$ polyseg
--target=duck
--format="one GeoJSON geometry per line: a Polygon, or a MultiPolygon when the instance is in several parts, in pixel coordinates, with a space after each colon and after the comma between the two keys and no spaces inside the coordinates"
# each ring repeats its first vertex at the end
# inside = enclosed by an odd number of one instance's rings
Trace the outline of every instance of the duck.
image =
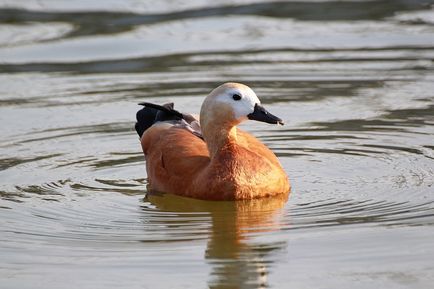
{"type": "Polygon", "coordinates": [[[139,104],[144,107],[137,112],[135,128],[139,136],[141,145],[145,158],[148,186],[148,191],[166,193],[203,200],[226,201],[248,200],[289,194],[291,187],[288,177],[275,154],[265,145],[251,134],[236,127],[241,123],[248,120],[254,120],[271,124],[283,125],[284,121],[266,110],[253,90],[245,84],[229,82],[217,87],[203,100],[199,116],[176,111],[173,102],[161,105],[145,102],[139,104]]]}

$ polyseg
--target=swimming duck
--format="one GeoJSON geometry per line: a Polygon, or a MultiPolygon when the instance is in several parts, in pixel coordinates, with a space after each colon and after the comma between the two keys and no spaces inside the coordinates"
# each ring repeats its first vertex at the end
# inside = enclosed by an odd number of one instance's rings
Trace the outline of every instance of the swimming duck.
{"type": "Polygon", "coordinates": [[[207,200],[244,200],[286,194],[291,190],[288,178],[274,153],[252,135],[236,127],[240,123],[246,120],[255,120],[272,124],[283,124],[282,120],[268,112],[261,104],[254,91],[247,86],[239,83],[225,83],[212,91],[205,99],[201,107],[199,118],[189,114],[180,113],[174,109],[173,102],[162,106],[149,103],[140,103],[145,107],[138,111],[136,116],[137,120],[135,127],[141,141],[141,145],[145,156],[149,187],[153,191],[170,193],[183,196],[207,200]]]}

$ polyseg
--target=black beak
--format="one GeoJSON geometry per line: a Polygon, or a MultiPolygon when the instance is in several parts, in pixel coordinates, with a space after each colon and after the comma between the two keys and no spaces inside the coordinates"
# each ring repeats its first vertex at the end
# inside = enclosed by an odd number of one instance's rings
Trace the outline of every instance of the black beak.
{"type": "Polygon", "coordinates": [[[281,119],[276,116],[273,115],[266,110],[263,106],[259,104],[255,104],[254,110],[253,113],[251,113],[247,115],[248,119],[253,120],[255,120],[272,124],[279,124],[283,125],[284,123],[281,119]]]}

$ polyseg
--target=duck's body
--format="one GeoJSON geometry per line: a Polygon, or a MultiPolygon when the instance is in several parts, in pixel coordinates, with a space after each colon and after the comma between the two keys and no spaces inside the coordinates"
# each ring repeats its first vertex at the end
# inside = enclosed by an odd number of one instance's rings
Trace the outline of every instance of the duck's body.
{"type": "MultiPolygon", "coordinates": [[[[237,128],[237,124],[254,113],[257,109],[259,101],[250,88],[240,84],[229,83],[223,85],[216,89],[207,97],[202,106],[200,119],[201,133],[191,128],[185,120],[160,121],[145,130],[141,138],[141,143],[145,156],[149,184],[152,190],[171,193],[183,196],[211,200],[233,200],[250,199],[285,194],[289,192],[290,188],[289,181],[276,156],[269,149],[253,136],[237,128]],[[248,102],[256,101],[253,109],[249,103],[233,110],[231,102],[221,95],[235,95],[246,98],[248,102]],[[253,93],[252,100],[248,100],[248,93],[253,93]],[[248,115],[244,110],[253,111],[248,115]]],[[[268,113],[269,119],[263,121],[278,123],[279,119],[268,113]]],[[[262,119],[267,112],[261,107],[260,115],[262,119]]],[[[190,118],[190,124],[196,123],[194,119],[190,118]]],[[[241,102],[235,102],[237,106],[241,102]]]]}

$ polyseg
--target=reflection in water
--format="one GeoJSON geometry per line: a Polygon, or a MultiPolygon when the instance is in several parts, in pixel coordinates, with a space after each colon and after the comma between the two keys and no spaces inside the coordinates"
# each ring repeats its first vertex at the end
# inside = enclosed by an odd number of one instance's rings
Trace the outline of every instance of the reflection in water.
{"type": "Polygon", "coordinates": [[[216,202],[191,199],[168,194],[160,194],[148,193],[145,199],[154,205],[160,210],[184,213],[208,213],[211,218],[210,236],[205,254],[205,258],[212,267],[209,283],[209,288],[267,288],[267,277],[271,269],[273,262],[271,255],[274,251],[286,248],[287,242],[252,242],[253,236],[258,233],[272,232],[280,229],[283,225],[280,218],[289,195],[272,198],[231,202],[216,202]]]}
{"type": "Polygon", "coordinates": [[[320,0],[275,1],[225,0],[160,1],[116,0],[73,1],[61,0],[2,0],[0,7],[0,288],[59,288],[59,279],[64,288],[203,288],[282,287],[287,284],[294,288],[350,288],[357,279],[360,288],[431,288],[433,279],[434,197],[434,62],[434,0],[320,0]],[[276,152],[294,187],[286,207],[285,200],[266,200],[232,203],[214,203],[180,198],[168,195],[150,195],[143,201],[146,183],[145,163],[133,125],[138,102],[174,103],[180,111],[198,112],[204,96],[214,87],[229,80],[243,82],[252,87],[271,110],[286,120],[287,126],[278,128],[249,122],[242,125],[276,152]]]}

